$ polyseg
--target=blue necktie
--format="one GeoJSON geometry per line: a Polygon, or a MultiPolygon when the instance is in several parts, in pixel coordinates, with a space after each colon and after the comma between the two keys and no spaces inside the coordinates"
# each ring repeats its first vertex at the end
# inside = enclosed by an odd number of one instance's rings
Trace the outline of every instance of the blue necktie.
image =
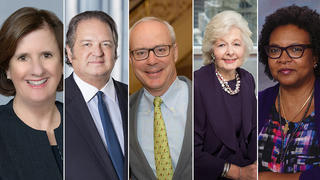
{"type": "Polygon", "coordinates": [[[98,98],[98,106],[99,112],[101,119],[107,144],[109,154],[111,158],[113,164],[116,170],[118,176],[120,180],[123,180],[124,156],[123,158],[122,152],[115,130],[114,130],[112,122],[106,107],[107,107],[102,97],[103,96],[103,92],[99,91],[97,94],[98,98]]]}

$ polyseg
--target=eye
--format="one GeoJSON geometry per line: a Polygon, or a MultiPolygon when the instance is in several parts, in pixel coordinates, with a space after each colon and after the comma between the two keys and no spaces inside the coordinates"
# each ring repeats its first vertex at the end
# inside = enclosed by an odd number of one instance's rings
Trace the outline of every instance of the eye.
{"type": "Polygon", "coordinates": [[[25,61],[26,60],[26,56],[21,56],[17,58],[19,59],[17,60],[25,61]]]}
{"type": "Polygon", "coordinates": [[[107,47],[112,47],[113,46],[112,42],[104,42],[103,41],[102,46],[107,47]]]}
{"type": "Polygon", "coordinates": [[[303,50],[303,48],[299,46],[294,46],[293,48],[292,46],[292,51],[295,52],[302,52],[303,50]]]}
{"type": "Polygon", "coordinates": [[[218,46],[216,47],[224,47],[226,45],[222,43],[220,43],[216,45],[218,46]]]}
{"type": "Polygon", "coordinates": [[[50,58],[53,57],[52,53],[48,52],[46,52],[42,55],[46,58],[50,58]]]}
{"type": "Polygon", "coordinates": [[[234,43],[235,46],[241,46],[241,44],[239,43],[234,43]]]}
{"type": "Polygon", "coordinates": [[[274,54],[279,52],[280,50],[280,49],[275,47],[271,47],[269,50],[269,54],[270,53],[274,54]]]}
{"type": "Polygon", "coordinates": [[[86,42],[82,44],[82,46],[89,47],[91,46],[91,43],[87,42],[86,42]]]}
{"type": "Polygon", "coordinates": [[[135,52],[134,50],[134,54],[137,56],[144,56],[146,54],[146,50],[136,50],[135,52]]]}

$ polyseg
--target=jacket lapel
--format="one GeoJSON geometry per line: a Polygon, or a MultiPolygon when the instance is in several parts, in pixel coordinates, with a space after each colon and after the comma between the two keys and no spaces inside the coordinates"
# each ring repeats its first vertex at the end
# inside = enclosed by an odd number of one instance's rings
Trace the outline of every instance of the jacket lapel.
{"type": "MultiPolygon", "coordinates": [[[[92,118],[92,117],[83,97],[80,90],[73,79],[73,74],[68,78],[72,78],[67,86],[66,91],[71,91],[67,94],[66,99],[68,99],[69,103],[70,112],[69,117],[73,116],[73,118],[69,118],[71,119],[78,129],[82,137],[88,144],[96,158],[97,162],[99,162],[104,169],[113,169],[112,162],[104,146],[100,136],[92,118]]],[[[115,179],[119,178],[115,174],[110,178],[115,179]]],[[[106,175],[111,176],[107,172],[106,175]]]]}
{"type": "Polygon", "coordinates": [[[131,168],[143,170],[147,175],[144,176],[146,177],[150,177],[151,179],[156,180],[156,178],[148,162],[140,145],[138,141],[137,132],[137,117],[138,107],[143,94],[143,89],[140,89],[134,98],[130,98],[130,117],[129,117],[132,124],[132,128],[130,128],[130,151],[132,151],[137,156],[136,158],[141,162],[136,162],[131,168]]]}
{"type": "Polygon", "coordinates": [[[191,81],[184,77],[179,77],[179,79],[186,82],[188,86],[188,97],[189,95],[188,103],[187,114],[187,118],[184,136],[183,143],[179,158],[175,171],[173,175],[173,179],[180,179],[181,172],[185,171],[187,167],[192,167],[187,163],[192,163],[192,116],[192,85],[191,81]]]}

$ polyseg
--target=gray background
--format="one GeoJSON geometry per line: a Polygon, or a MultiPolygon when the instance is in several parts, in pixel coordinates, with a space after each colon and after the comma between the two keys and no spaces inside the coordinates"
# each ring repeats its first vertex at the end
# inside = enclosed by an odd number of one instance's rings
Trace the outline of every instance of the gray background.
{"type": "MultiPolygon", "coordinates": [[[[265,17],[271,14],[277,10],[278,9],[282,7],[291,6],[289,5],[295,4],[299,6],[307,6],[311,9],[317,10],[318,14],[320,11],[320,1],[318,0],[289,0],[285,1],[279,0],[259,0],[258,11],[258,22],[259,36],[263,25],[265,22],[265,17]]],[[[264,70],[264,65],[259,62],[258,69],[259,87],[259,91],[260,91],[275,84],[276,83],[272,81],[265,75],[264,70]]]]}
{"type": "MultiPolygon", "coordinates": [[[[34,7],[36,8],[48,10],[54,13],[59,17],[62,22],[63,18],[63,0],[0,0],[0,23],[2,27],[3,22],[13,13],[17,10],[23,7],[34,7]]],[[[0,95],[0,105],[5,104],[13,97],[8,97],[0,95]]],[[[57,93],[57,100],[61,101],[62,103],[63,99],[63,94],[64,93],[61,92],[57,93]]]]}

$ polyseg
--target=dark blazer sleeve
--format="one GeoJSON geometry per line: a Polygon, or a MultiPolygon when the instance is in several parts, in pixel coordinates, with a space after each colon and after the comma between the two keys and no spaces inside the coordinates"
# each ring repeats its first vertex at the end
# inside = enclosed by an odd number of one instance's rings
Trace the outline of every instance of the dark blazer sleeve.
{"type": "Polygon", "coordinates": [[[203,108],[204,106],[202,102],[204,97],[203,98],[200,89],[199,81],[201,81],[200,77],[195,72],[194,77],[194,154],[195,160],[194,164],[195,172],[195,179],[217,179],[221,174],[223,170],[224,164],[226,161],[222,159],[215,157],[209,153],[204,150],[204,141],[206,134],[206,127],[209,125],[207,121],[206,113],[203,108]]]}

